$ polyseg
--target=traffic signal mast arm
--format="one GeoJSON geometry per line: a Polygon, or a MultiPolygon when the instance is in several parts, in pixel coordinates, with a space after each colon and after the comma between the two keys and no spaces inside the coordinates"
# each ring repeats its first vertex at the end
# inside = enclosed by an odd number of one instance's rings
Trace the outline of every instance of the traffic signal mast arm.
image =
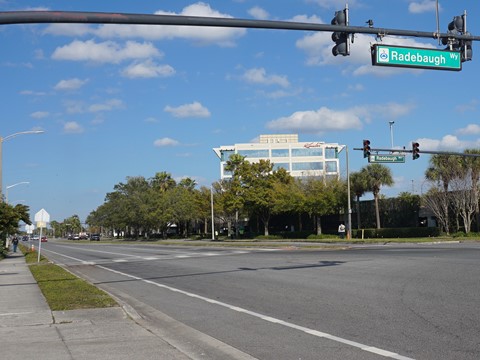
{"type": "MultiPolygon", "coordinates": [[[[480,157],[480,154],[461,153],[459,152],[439,151],[419,150],[417,151],[421,154],[429,154],[450,155],[468,157],[480,157]]],[[[371,153],[376,152],[402,153],[412,153],[413,151],[414,150],[401,149],[395,148],[397,149],[385,148],[371,148],[370,151],[371,153]]],[[[353,150],[358,150],[362,151],[365,149],[361,148],[353,148],[353,150]]]]}
{"type": "Polygon", "coordinates": [[[343,32],[351,34],[357,33],[370,34],[382,37],[389,35],[439,39],[452,39],[480,41],[480,36],[475,36],[468,34],[457,34],[380,28],[357,26],[349,26],[294,22],[282,21],[260,20],[225,18],[190,16],[117,13],[65,11],[13,11],[11,12],[0,12],[0,25],[36,23],[93,23],[159,25],[169,25],[248,28],[310,31],[331,32],[343,32]]]}

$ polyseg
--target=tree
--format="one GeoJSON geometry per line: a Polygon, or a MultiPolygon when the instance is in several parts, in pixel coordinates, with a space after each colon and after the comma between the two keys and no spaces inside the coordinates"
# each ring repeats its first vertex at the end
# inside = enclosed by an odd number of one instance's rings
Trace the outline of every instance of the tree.
{"type": "MultiPolygon", "coordinates": [[[[475,204],[476,224],[476,231],[479,232],[480,230],[480,198],[479,194],[480,180],[480,157],[464,157],[464,166],[470,171],[472,188],[472,200],[475,204]]],[[[480,154],[480,149],[466,149],[463,153],[470,154],[480,154]]]]}
{"type": "Polygon", "coordinates": [[[361,224],[360,203],[360,199],[368,190],[367,184],[367,180],[365,176],[365,172],[354,172],[350,174],[350,187],[351,191],[356,199],[355,204],[356,202],[357,224],[357,229],[361,229],[361,224]]]}
{"type": "Polygon", "coordinates": [[[322,234],[321,221],[321,217],[325,215],[331,214],[338,210],[340,202],[339,189],[339,181],[335,180],[326,181],[323,179],[318,179],[311,178],[306,183],[306,204],[305,206],[308,213],[315,218],[317,235],[322,234]]]}
{"type": "Polygon", "coordinates": [[[175,181],[168,172],[162,171],[164,172],[157,172],[153,178],[149,179],[152,186],[162,192],[164,192],[171,188],[175,187],[176,183],[175,181]]]}
{"type": "Polygon", "coordinates": [[[374,196],[377,229],[381,229],[379,210],[379,194],[382,186],[390,186],[394,184],[390,168],[387,167],[381,164],[373,163],[375,164],[370,164],[360,170],[366,178],[368,191],[372,192],[374,196]]]}
{"type": "Polygon", "coordinates": [[[429,168],[425,171],[425,176],[427,180],[434,184],[435,189],[430,194],[426,202],[431,210],[436,214],[437,218],[442,226],[443,231],[448,234],[450,233],[449,212],[449,202],[450,200],[448,195],[449,187],[453,179],[455,179],[461,171],[461,163],[458,156],[437,154],[436,155],[432,155],[429,161],[429,168]],[[441,188],[444,194],[441,196],[438,192],[441,188]],[[440,201],[443,203],[434,203],[440,201]],[[441,216],[439,212],[443,212],[441,216]]]}
{"type": "Polygon", "coordinates": [[[18,204],[14,206],[8,204],[4,202],[0,202],[0,235],[1,247],[5,247],[6,239],[8,235],[14,234],[18,232],[19,222],[22,221],[27,225],[31,225],[29,214],[29,207],[21,204],[18,204]]]}

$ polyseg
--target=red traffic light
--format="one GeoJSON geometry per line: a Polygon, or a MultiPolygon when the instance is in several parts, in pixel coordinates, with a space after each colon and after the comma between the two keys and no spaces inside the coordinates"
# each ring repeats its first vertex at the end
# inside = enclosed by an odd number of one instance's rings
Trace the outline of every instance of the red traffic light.
{"type": "Polygon", "coordinates": [[[363,154],[364,158],[366,158],[370,156],[370,152],[371,150],[370,145],[370,141],[364,139],[363,142],[363,154]]]}
{"type": "Polygon", "coordinates": [[[412,159],[414,160],[419,158],[420,156],[419,151],[420,153],[419,147],[419,143],[417,142],[412,142],[412,159]]]}

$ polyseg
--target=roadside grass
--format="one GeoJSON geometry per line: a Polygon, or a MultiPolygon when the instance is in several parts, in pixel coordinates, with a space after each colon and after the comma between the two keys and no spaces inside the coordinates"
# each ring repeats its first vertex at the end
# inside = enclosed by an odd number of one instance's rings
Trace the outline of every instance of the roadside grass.
{"type": "Polygon", "coordinates": [[[99,289],[93,285],[67,271],[61,267],[50,262],[45,257],[41,256],[40,262],[37,262],[38,258],[38,252],[28,249],[24,246],[20,246],[21,251],[25,254],[26,261],[29,266],[31,272],[46,299],[49,306],[52,311],[57,311],[83,309],[111,307],[118,306],[115,300],[110,297],[107,293],[99,289]]]}

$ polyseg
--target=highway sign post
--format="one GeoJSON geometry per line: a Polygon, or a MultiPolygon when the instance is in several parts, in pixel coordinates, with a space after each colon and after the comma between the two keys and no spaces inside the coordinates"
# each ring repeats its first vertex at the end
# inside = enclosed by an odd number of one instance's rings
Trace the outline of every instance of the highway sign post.
{"type": "Polygon", "coordinates": [[[369,162],[372,163],[405,163],[405,155],[393,155],[389,154],[381,155],[378,154],[374,155],[370,155],[369,158],[369,162]]]}
{"type": "Polygon", "coordinates": [[[429,69],[441,70],[460,71],[462,68],[461,53],[458,51],[450,51],[434,49],[410,47],[383,45],[376,44],[372,46],[372,65],[382,66],[429,69]]]}
{"type": "Polygon", "coordinates": [[[50,222],[50,216],[45,209],[42,208],[40,211],[35,214],[34,219],[38,228],[40,228],[39,242],[38,249],[38,257],[37,262],[40,262],[41,248],[42,230],[48,225],[46,224],[50,222]]]}

